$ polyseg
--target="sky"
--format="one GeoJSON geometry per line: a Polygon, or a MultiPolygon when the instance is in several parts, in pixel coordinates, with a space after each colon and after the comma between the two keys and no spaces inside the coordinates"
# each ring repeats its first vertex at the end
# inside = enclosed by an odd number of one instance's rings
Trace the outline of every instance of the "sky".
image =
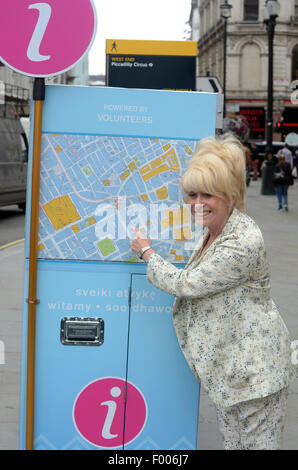
{"type": "Polygon", "coordinates": [[[159,40],[185,40],[185,35],[184,31],[188,28],[185,24],[189,19],[191,4],[191,0],[93,0],[97,11],[97,33],[94,41],[89,53],[89,75],[105,74],[105,43],[106,39],[126,39],[159,40]]]}

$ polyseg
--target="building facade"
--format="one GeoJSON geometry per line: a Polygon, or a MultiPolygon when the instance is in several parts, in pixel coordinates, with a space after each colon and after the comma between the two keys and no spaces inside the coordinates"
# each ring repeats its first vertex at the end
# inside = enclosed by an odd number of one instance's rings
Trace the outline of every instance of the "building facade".
{"type": "Polygon", "coordinates": [[[83,86],[87,86],[89,83],[89,58],[88,53],[71,69],[63,73],[52,78],[47,80],[47,83],[62,84],[76,85],[83,86]]]}
{"type": "MultiPolygon", "coordinates": [[[[2,63],[0,61],[0,105],[6,105],[13,104],[13,107],[5,106],[1,108],[0,113],[3,115],[10,112],[16,112],[21,117],[25,116],[28,117],[30,113],[30,104],[33,88],[34,78],[26,76],[14,71],[2,63]]],[[[45,79],[47,84],[61,84],[82,85],[87,86],[89,83],[89,65],[88,54],[83,59],[78,62],[73,68],[62,74],[45,79]]]]}
{"type": "Polygon", "coordinates": [[[33,84],[33,79],[30,77],[24,76],[12,70],[0,62],[0,105],[5,105],[14,104],[13,108],[2,106],[0,114],[2,115],[10,111],[17,112],[19,116],[28,116],[30,111],[30,97],[33,84]]]}
{"type": "MultiPolygon", "coordinates": [[[[231,16],[228,20],[227,27],[226,94],[226,113],[239,112],[247,117],[250,125],[252,138],[265,138],[266,128],[267,95],[268,81],[268,37],[262,14],[265,0],[228,0],[231,7],[231,16]]],[[[298,109],[297,105],[298,93],[293,90],[297,84],[293,83],[298,77],[298,0],[282,0],[281,9],[275,30],[274,45],[274,126],[279,122],[283,122],[284,133],[298,132],[298,109]]],[[[192,0],[190,23],[195,37],[199,31],[198,46],[198,76],[216,76],[223,84],[224,32],[224,22],[221,18],[220,5],[224,0],[192,0]]]]}

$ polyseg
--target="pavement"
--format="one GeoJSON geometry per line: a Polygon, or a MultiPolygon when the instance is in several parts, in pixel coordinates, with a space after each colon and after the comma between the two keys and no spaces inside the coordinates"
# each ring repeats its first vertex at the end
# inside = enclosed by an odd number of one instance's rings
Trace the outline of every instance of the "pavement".
{"type": "MultiPolygon", "coordinates": [[[[19,414],[21,359],[24,268],[24,242],[0,248],[0,405],[0,450],[15,450],[19,448],[19,414]]],[[[298,184],[289,188],[289,212],[278,212],[276,196],[264,196],[260,194],[261,180],[251,182],[247,192],[247,212],[258,224],[262,231],[266,245],[271,271],[271,279],[272,297],[278,306],[291,335],[292,341],[298,340],[298,311],[297,302],[298,256],[298,184]]],[[[201,390],[199,423],[198,450],[222,450],[222,442],[217,426],[214,406],[204,390],[201,390]]],[[[290,388],[283,449],[288,450],[298,450],[298,379],[292,383],[290,388]]]]}

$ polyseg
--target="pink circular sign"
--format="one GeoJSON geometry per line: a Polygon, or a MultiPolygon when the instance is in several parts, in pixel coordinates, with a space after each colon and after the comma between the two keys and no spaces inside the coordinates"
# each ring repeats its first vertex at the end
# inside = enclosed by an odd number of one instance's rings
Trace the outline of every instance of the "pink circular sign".
{"type": "Polygon", "coordinates": [[[37,77],[45,77],[59,74],[73,67],[88,51],[94,39],[96,31],[96,11],[92,0],[47,0],[38,2],[34,0],[10,0],[1,2],[0,13],[0,60],[16,71],[26,75],[37,77]]]}
{"type": "Polygon", "coordinates": [[[75,401],[73,409],[73,417],[76,428],[83,438],[96,446],[106,448],[117,448],[134,440],[142,431],[146,422],[147,416],[147,407],[145,399],[143,395],[135,385],[120,378],[114,377],[105,377],[90,383],[80,392],[75,401]],[[125,405],[125,395],[126,397],[126,408],[125,405]],[[124,428],[124,419],[125,421],[125,431],[124,428]]]}

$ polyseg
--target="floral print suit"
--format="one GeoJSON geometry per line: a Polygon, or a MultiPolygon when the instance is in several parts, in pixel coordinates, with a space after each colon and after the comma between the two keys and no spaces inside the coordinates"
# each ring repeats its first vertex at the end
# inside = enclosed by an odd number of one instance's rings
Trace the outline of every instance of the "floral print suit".
{"type": "Polygon", "coordinates": [[[270,295],[270,282],[269,269],[262,234],[256,223],[247,215],[234,209],[222,232],[204,253],[199,257],[201,248],[208,235],[208,229],[204,230],[203,236],[184,269],[179,269],[155,253],[150,256],[147,269],[147,278],[154,286],[176,297],[173,309],[173,320],[179,344],[192,371],[205,388],[216,405],[220,407],[229,407],[241,402],[268,396],[288,386],[294,372],[291,363],[291,350],[289,333],[270,295]]]}

